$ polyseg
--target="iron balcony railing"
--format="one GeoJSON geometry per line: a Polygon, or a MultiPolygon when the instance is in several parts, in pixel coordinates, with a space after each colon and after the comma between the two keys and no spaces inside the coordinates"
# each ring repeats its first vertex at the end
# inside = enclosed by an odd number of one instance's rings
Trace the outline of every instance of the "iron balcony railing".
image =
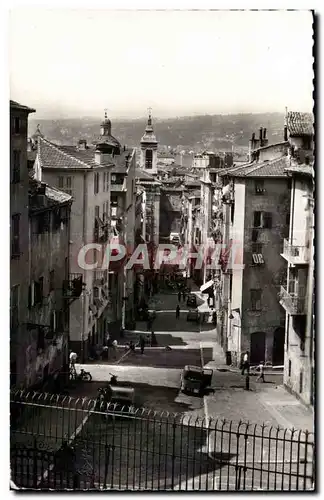
{"type": "Polygon", "coordinates": [[[290,293],[281,285],[280,294],[280,301],[285,310],[291,315],[302,315],[306,314],[306,307],[305,309],[306,303],[305,296],[300,294],[303,292],[297,293],[290,293]]]}
{"type": "Polygon", "coordinates": [[[299,245],[295,245],[288,240],[289,239],[284,239],[283,250],[282,256],[293,264],[309,264],[309,251],[308,247],[299,245]]]}
{"type": "Polygon", "coordinates": [[[70,274],[69,275],[69,279],[63,281],[63,297],[66,298],[79,298],[83,290],[83,275],[80,273],[72,273],[70,274]]]}
{"type": "Polygon", "coordinates": [[[256,424],[191,417],[185,414],[158,413],[152,409],[119,406],[85,398],[74,398],[66,396],[18,391],[11,394],[10,431],[11,478],[16,488],[55,490],[73,489],[77,490],[162,491],[230,491],[284,491],[315,490],[315,470],[314,435],[310,432],[256,424]]]}

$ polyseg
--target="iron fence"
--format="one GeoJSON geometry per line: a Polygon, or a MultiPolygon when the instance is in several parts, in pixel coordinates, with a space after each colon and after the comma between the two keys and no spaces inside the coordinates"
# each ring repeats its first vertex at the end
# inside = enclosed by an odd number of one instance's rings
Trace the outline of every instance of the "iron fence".
{"type": "Polygon", "coordinates": [[[314,489],[315,479],[314,437],[313,433],[224,420],[193,418],[185,414],[158,413],[150,409],[120,408],[113,404],[98,405],[95,400],[39,393],[28,393],[19,391],[11,394],[11,479],[18,488],[54,490],[74,489],[87,490],[215,490],[278,490],[293,491],[314,489]]]}

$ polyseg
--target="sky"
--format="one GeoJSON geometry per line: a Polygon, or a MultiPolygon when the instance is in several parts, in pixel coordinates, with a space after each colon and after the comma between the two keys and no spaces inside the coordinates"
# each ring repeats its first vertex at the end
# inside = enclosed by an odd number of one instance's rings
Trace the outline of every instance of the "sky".
{"type": "Polygon", "coordinates": [[[257,112],[284,112],[286,105],[290,110],[311,111],[313,106],[312,15],[306,11],[130,11],[48,9],[19,7],[11,10],[9,24],[9,48],[10,98],[37,109],[37,117],[62,117],[101,116],[106,108],[110,117],[140,117],[146,115],[148,107],[152,107],[154,116],[163,118],[182,115],[257,112]]]}

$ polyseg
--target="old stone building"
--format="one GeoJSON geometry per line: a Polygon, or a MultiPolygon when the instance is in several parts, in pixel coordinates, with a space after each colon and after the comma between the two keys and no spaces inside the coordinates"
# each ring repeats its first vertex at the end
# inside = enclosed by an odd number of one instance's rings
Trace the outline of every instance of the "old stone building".
{"type": "Polygon", "coordinates": [[[284,361],[284,385],[307,404],[314,404],[315,360],[314,291],[314,189],[313,130],[312,117],[299,113],[289,112],[287,118],[287,130],[291,146],[289,152],[286,171],[291,181],[291,195],[289,233],[284,241],[281,255],[286,265],[287,278],[281,287],[280,294],[280,303],[286,314],[286,321],[284,361]]]}
{"type": "Polygon", "coordinates": [[[41,168],[44,180],[72,195],[74,200],[72,208],[71,221],[70,273],[82,273],[85,286],[79,300],[72,304],[70,310],[70,337],[71,345],[85,360],[93,346],[103,344],[107,332],[113,333],[119,330],[126,315],[124,303],[125,292],[130,289],[128,295],[131,295],[131,277],[125,277],[121,264],[110,271],[105,262],[107,244],[114,238],[114,243],[134,242],[126,228],[134,229],[133,221],[135,208],[132,203],[135,181],[134,176],[136,161],[134,152],[126,150],[111,133],[111,123],[106,114],[100,129],[100,135],[94,139],[95,146],[88,146],[85,140],[80,140],[78,146],[58,146],[43,138],[38,138],[38,152],[35,164],[35,169],[41,168]],[[125,210],[130,223],[125,223],[125,210]],[[91,245],[88,251],[86,245],[91,245]]]}
{"type": "MultiPolygon", "coordinates": [[[[220,173],[225,186],[222,192],[223,205],[222,222],[222,242],[226,247],[222,252],[220,262],[222,273],[222,286],[220,296],[222,316],[219,335],[223,340],[224,349],[230,353],[234,364],[240,364],[242,353],[249,351],[251,364],[255,364],[261,361],[282,365],[284,358],[284,339],[285,317],[278,301],[278,294],[285,275],[285,268],[280,257],[283,241],[288,233],[290,202],[290,184],[285,173],[288,144],[284,136],[284,141],[270,146],[262,144],[260,148],[251,150],[251,161],[245,165],[226,169],[220,173]]],[[[265,137],[265,133],[260,129],[260,137],[265,137]]]]}
{"type": "Polygon", "coordinates": [[[35,110],[11,101],[10,105],[11,169],[11,264],[10,268],[11,284],[10,316],[11,344],[10,360],[11,364],[11,385],[23,388],[39,387],[53,380],[54,375],[68,375],[69,306],[73,296],[82,293],[82,275],[71,277],[68,270],[69,254],[70,213],[72,200],[71,196],[35,179],[36,172],[28,169],[27,156],[27,137],[28,115],[35,110]]]}
{"type": "Polygon", "coordinates": [[[28,303],[29,271],[28,216],[28,201],[29,177],[27,163],[27,152],[28,118],[29,114],[35,112],[35,110],[10,100],[10,213],[11,249],[10,274],[10,357],[11,383],[14,385],[23,381],[25,368],[25,353],[20,341],[26,334],[27,327],[28,303]]]}
{"type": "Polygon", "coordinates": [[[78,299],[82,292],[82,274],[69,274],[69,263],[70,216],[71,210],[72,196],[47,185],[36,180],[30,180],[29,195],[29,278],[27,334],[21,341],[21,347],[25,353],[25,374],[23,384],[26,387],[42,385],[46,382],[50,382],[54,375],[61,373],[68,377],[69,331],[69,310],[72,302],[78,299]]]}

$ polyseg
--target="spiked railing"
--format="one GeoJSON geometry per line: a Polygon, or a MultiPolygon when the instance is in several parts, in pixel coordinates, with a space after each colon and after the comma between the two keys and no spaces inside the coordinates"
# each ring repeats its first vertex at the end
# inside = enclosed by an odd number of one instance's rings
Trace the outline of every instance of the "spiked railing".
{"type": "Polygon", "coordinates": [[[11,394],[11,464],[12,480],[18,488],[50,489],[139,490],[206,490],[232,490],[236,491],[271,490],[290,491],[314,489],[314,435],[307,431],[269,427],[265,425],[193,417],[183,414],[164,412],[159,413],[151,409],[128,407],[123,407],[90,399],[32,392],[17,391],[11,394]]]}

